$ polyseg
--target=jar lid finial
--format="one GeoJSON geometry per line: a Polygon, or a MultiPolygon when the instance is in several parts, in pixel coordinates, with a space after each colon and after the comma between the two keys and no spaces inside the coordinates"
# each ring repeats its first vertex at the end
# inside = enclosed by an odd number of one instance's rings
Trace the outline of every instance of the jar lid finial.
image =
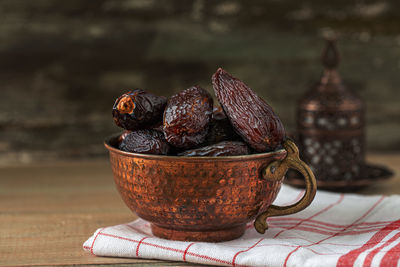
{"type": "Polygon", "coordinates": [[[336,69],[338,65],[340,60],[340,56],[336,45],[336,38],[330,37],[332,38],[326,38],[326,44],[322,54],[322,62],[325,69],[330,70],[336,69]]]}

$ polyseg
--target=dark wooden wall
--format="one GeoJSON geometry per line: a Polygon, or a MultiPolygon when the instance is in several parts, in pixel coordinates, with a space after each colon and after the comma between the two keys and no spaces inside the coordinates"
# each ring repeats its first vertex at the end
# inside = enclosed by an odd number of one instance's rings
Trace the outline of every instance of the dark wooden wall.
{"type": "Polygon", "coordinates": [[[104,137],[119,130],[113,125],[110,113],[111,106],[118,95],[131,88],[140,87],[158,94],[169,95],[197,83],[211,90],[210,77],[217,67],[222,66],[245,81],[269,102],[280,115],[288,129],[293,129],[296,101],[319,77],[321,70],[319,58],[323,44],[322,35],[333,31],[339,34],[339,44],[343,59],[340,70],[348,86],[357,91],[367,101],[368,135],[368,149],[373,150],[400,150],[400,1],[321,1],[317,0],[303,1],[281,0],[277,1],[139,0],[70,0],[66,1],[46,0],[0,0],[0,164],[76,158],[106,156],[102,143],[104,137]]]}

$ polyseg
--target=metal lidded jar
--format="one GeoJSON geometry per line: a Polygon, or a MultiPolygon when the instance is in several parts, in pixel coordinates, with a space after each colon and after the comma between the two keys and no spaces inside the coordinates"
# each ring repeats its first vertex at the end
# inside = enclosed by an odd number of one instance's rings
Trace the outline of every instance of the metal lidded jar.
{"type": "Polygon", "coordinates": [[[364,166],[365,158],[365,136],[364,127],[365,123],[364,114],[365,116],[364,104],[361,98],[343,85],[341,78],[337,70],[340,57],[337,49],[335,40],[327,40],[325,48],[322,55],[322,61],[324,68],[322,76],[318,84],[304,95],[299,102],[297,116],[297,129],[299,141],[299,145],[303,160],[310,165],[318,181],[354,181],[362,177],[362,170],[364,166]]]}

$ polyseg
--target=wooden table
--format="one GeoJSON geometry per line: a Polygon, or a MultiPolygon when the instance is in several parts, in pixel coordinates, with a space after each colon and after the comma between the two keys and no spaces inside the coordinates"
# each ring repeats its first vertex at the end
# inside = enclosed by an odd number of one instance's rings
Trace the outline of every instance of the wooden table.
{"type": "MultiPolygon", "coordinates": [[[[0,168],[0,266],[45,265],[66,265],[115,264],[124,265],[128,264],[170,266],[189,265],[184,263],[153,260],[95,257],[82,250],[82,243],[98,228],[106,226],[129,222],[136,218],[124,204],[120,198],[115,188],[110,167],[108,161],[78,162],[34,165],[30,166],[13,166],[0,168]]],[[[400,154],[378,154],[369,156],[369,162],[388,165],[396,174],[394,178],[384,183],[367,188],[359,192],[363,194],[400,194],[400,154]]]]}

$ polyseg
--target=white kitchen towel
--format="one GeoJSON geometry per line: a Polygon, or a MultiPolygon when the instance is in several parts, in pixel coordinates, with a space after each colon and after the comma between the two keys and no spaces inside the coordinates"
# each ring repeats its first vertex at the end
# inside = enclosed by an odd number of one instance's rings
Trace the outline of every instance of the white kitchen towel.
{"type": "MultiPolygon", "coordinates": [[[[281,217],[273,217],[268,219],[269,228],[264,235],[257,233],[252,224],[248,224],[248,228],[242,237],[233,241],[218,243],[172,241],[158,238],[152,235],[149,223],[143,220],[139,219],[130,223],[107,227],[99,229],[83,245],[85,250],[97,256],[127,257],[181,261],[214,265],[231,266],[384,266],[400,266],[400,196],[362,196],[354,194],[342,194],[319,191],[311,205],[300,213],[281,217]]],[[[300,199],[303,191],[283,185],[275,204],[286,205],[300,199]]]]}

